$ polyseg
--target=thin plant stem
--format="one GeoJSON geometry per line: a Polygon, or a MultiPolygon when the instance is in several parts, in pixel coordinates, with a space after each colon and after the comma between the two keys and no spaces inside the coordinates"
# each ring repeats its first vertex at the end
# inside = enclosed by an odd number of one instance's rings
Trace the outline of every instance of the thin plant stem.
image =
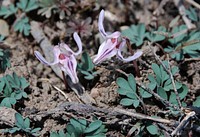
{"type": "Polygon", "coordinates": [[[62,71],[63,78],[66,90],[68,91],[68,85],[66,77],[64,71],[62,71]]]}
{"type": "MultiPolygon", "coordinates": [[[[135,60],[133,60],[133,64],[136,74],[136,76],[140,77],[141,76],[140,73],[139,66],[138,68],[137,61],[135,60]]],[[[129,51],[131,54],[132,56],[134,54],[133,50],[131,46],[130,41],[127,37],[126,39],[126,43],[129,49],[129,51]]]]}

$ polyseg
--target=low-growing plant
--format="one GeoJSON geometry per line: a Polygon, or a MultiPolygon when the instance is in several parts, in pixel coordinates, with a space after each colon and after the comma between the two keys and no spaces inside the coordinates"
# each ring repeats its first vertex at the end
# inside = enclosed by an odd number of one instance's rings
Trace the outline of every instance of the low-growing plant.
{"type": "MultiPolygon", "coordinates": [[[[169,101],[170,102],[175,105],[178,105],[176,94],[174,93],[174,89],[172,84],[173,84],[169,74],[165,71],[162,65],[158,65],[154,63],[152,65],[152,69],[154,73],[154,75],[149,73],[148,78],[150,82],[148,85],[148,89],[149,88],[152,90],[156,91],[158,95],[164,99],[169,101]]],[[[176,90],[177,90],[180,100],[183,100],[186,96],[188,92],[188,89],[186,85],[179,82],[175,81],[176,90]]],[[[179,71],[178,67],[174,66],[175,67],[172,67],[170,71],[171,71],[172,75],[174,75],[179,71]]],[[[162,63],[164,64],[166,68],[169,68],[169,63],[168,65],[167,61],[163,61],[162,63]]],[[[182,104],[183,105],[185,105],[183,101],[182,104]]]]}
{"type": "Polygon", "coordinates": [[[153,30],[149,32],[145,32],[147,33],[145,34],[148,39],[153,42],[157,42],[161,41],[165,39],[165,36],[163,35],[158,35],[161,33],[165,33],[166,32],[166,28],[162,26],[159,26],[157,30],[153,30]]]}
{"type": "Polygon", "coordinates": [[[27,94],[24,90],[25,88],[29,86],[29,84],[24,77],[19,77],[15,74],[17,73],[13,73],[12,75],[7,75],[3,77],[0,78],[0,89],[1,101],[0,106],[12,107],[12,105],[15,105],[18,99],[19,101],[22,97],[27,98],[27,94]]]}
{"type": "Polygon", "coordinates": [[[23,35],[28,36],[30,33],[30,28],[29,19],[27,15],[25,14],[27,13],[38,8],[38,4],[36,0],[19,0],[16,4],[15,6],[15,4],[11,4],[8,6],[1,6],[0,11],[0,16],[4,16],[2,17],[7,18],[12,15],[13,15],[17,18],[16,19],[13,25],[15,31],[20,31],[18,32],[25,34],[23,35]]]}
{"type": "Polygon", "coordinates": [[[65,134],[63,130],[61,130],[58,132],[51,132],[50,137],[80,137],[84,136],[85,137],[103,137],[107,136],[105,134],[107,130],[105,127],[105,125],[103,125],[102,121],[98,120],[92,121],[94,122],[88,123],[86,120],[82,119],[70,119],[70,123],[68,124],[66,128],[67,128],[67,132],[65,134]]]}
{"type": "Polygon", "coordinates": [[[6,69],[7,67],[8,69],[11,65],[10,60],[9,61],[10,54],[9,50],[5,49],[7,50],[4,50],[0,48],[0,71],[4,72],[6,69]]]}
{"type": "Polygon", "coordinates": [[[38,136],[40,135],[39,130],[41,130],[41,128],[31,128],[30,125],[30,120],[31,119],[27,118],[24,119],[21,114],[17,113],[16,112],[15,117],[16,122],[15,120],[15,126],[12,128],[8,129],[4,129],[3,131],[4,133],[8,133],[12,134],[17,132],[20,131],[24,132],[24,133],[29,135],[38,136]]]}
{"type": "Polygon", "coordinates": [[[143,39],[144,41],[146,29],[144,24],[139,24],[137,25],[131,25],[129,28],[122,31],[122,35],[128,38],[129,38],[129,39],[131,43],[132,44],[136,44],[134,45],[139,46],[143,44],[143,39]]]}
{"type": "Polygon", "coordinates": [[[199,21],[199,18],[194,8],[190,7],[187,11],[186,9],[186,13],[189,18],[193,21],[195,22],[199,21]]]}
{"type": "Polygon", "coordinates": [[[94,65],[89,55],[85,52],[82,53],[81,63],[78,64],[78,70],[83,74],[85,79],[90,80],[94,79],[94,77],[96,77],[99,73],[100,72],[94,71],[94,65]]]}
{"type": "Polygon", "coordinates": [[[146,91],[141,88],[139,88],[139,92],[137,92],[137,88],[135,79],[133,75],[131,73],[128,77],[128,80],[125,79],[121,77],[117,78],[117,81],[116,82],[118,86],[119,87],[117,91],[119,94],[124,96],[125,97],[121,99],[120,104],[124,105],[125,106],[129,106],[133,105],[136,109],[139,106],[141,102],[140,98],[142,97],[143,98],[150,98],[152,95],[146,91]]]}
{"type": "MultiPolygon", "coordinates": [[[[168,40],[171,45],[170,45],[166,48],[164,50],[169,53],[172,58],[174,58],[179,61],[184,59],[184,55],[186,54],[193,58],[198,57],[200,56],[200,50],[199,45],[200,47],[200,41],[199,36],[200,38],[200,32],[196,30],[194,30],[188,33],[189,34],[185,33],[181,34],[173,38],[168,39],[168,40]]],[[[172,30],[172,34],[178,33],[188,28],[184,25],[180,25],[182,26],[174,27],[172,30]]]]}
{"type": "Polygon", "coordinates": [[[200,96],[196,97],[196,99],[193,103],[193,106],[196,107],[200,107],[200,96]]]}

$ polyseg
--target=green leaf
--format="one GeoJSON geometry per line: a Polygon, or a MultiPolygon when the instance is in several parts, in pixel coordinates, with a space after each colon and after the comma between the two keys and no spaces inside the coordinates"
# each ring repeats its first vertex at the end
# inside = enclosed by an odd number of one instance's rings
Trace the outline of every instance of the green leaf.
{"type": "Polygon", "coordinates": [[[158,130],[157,126],[153,125],[150,125],[146,127],[147,131],[152,135],[154,135],[158,134],[158,130]]]}
{"type": "Polygon", "coordinates": [[[50,135],[50,137],[60,137],[60,135],[56,132],[51,132],[50,135]]]}
{"type": "Polygon", "coordinates": [[[35,128],[31,130],[31,133],[35,133],[41,130],[41,128],[35,128]]]}
{"type": "Polygon", "coordinates": [[[120,95],[126,95],[127,92],[123,90],[125,89],[121,88],[118,88],[117,91],[120,95]]]}
{"type": "Polygon", "coordinates": [[[13,5],[15,4],[11,4],[7,7],[5,6],[1,6],[0,11],[0,16],[4,16],[4,18],[7,18],[13,14],[15,14],[17,12],[17,8],[13,5]]]}
{"type": "Polygon", "coordinates": [[[72,124],[68,124],[66,128],[67,128],[67,133],[71,134],[76,131],[74,126],[72,124]]]}
{"type": "Polygon", "coordinates": [[[177,98],[175,93],[173,92],[171,92],[171,94],[169,98],[169,102],[171,102],[173,104],[178,105],[177,99],[175,98],[177,98]]]}
{"type": "Polygon", "coordinates": [[[132,99],[127,98],[123,98],[122,100],[121,98],[120,104],[124,106],[129,106],[133,104],[134,100],[132,99]]]}
{"type": "Polygon", "coordinates": [[[145,25],[143,24],[140,24],[136,25],[132,25],[127,29],[122,31],[122,35],[128,37],[130,40],[130,42],[136,44],[136,46],[139,46],[143,44],[143,40],[145,36],[145,30],[146,32],[145,25]]]}
{"type": "Polygon", "coordinates": [[[156,75],[156,80],[159,85],[161,84],[162,77],[161,76],[160,68],[157,64],[153,63],[152,66],[152,68],[154,72],[156,75]]]}
{"type": "Polygon", "coordinates": [[[161,87],[158,87],[157,90],[158,95],[164,99],[167,100],[168,98],[166,91],[161,87]]]}
{"type": "MultiPolygon", "coordinates": [[[[184,33],[184,34],[178,36],[174,38],[169,39],[169,41],[172,45],[179,46],[180,46],[183,40],[183,39],[188,35],[184,33]]],[[[174,27],[172,30],[172,34],[174,34],[182,31],[183,30],[187,29],[187,26],[185,25],[179,25],[181,26],[174,27]]]]}
{"type": "Polygon", "coordinates": [[[131,73],[128,77],[128,81],[131,88],[135,93],[136,91],[136,81],[133,75],[131,73]]]}
{"type": "Polygon", "coordinates": [[[200,107],[200,97],[199,95],[193,103],[193,106],[196,107],[200,107]]]}
{"type": "Polygon", "coordinates": [[[77,120],[75,119],[70,119],[70,123],[73,125],[77,132],[78,133],[83,133],[85,127],[77,120]]]}
{"type": "Polygon", "coordinates": [[[94,65],[91,58],[90,57],[87,53],[88,52],[83,52],[82,57],[82,64],[83,62],[82,67],[83,69],[88,71],[92,71],[94,69],[94,65]]]}
{"type": "Polygon", "coordinates": [[[28,4],[25,11],[28,12],[38,8],[38,4],[36,0],[29,0],[28,4]]]}
{"type": "MultiPolygon", "coordinates": [[[[106,130],[105,125],[101,125],[100,128],[98,128],[95,132],[89,133],[92,134],[93,136],[96,135],[104,135],[105,136],[106,131],[107,133],[107,128],[106,130]]],[[[88,135],[88,134],[87,133],[87,135],[88,135]]]]}
{"type": "Polygon", "coordinates": [[[2,92],[5,85],[4,79],[2,78],[0,78],[0,92],[2,92]]]}
{"type": "Polygon", "coordinates": [[[144,88],[140,88],[139,90],[140,94],[142,97],[143,98],[148,98],[152,97],[152,94],[151,94],[143,89],[144,88]]]}
{"type": "Polygon", "coordinates": [[[29,85],[29,84],[24,77],[21,77],[20,80],[20,84],[22,89],[24,89],[28,87],[29,85]]]}
{"type": "Polygon", "coordinates": [[[31,28],[29,23],[29,19],[26,17],[22,18],[21,20],[17,21],[15,25],[14,26],[14,30],[16,31],[20,31],[18,32],[25,34],[23,35],[28,36],[30,34],[30,30],[31,28]]]}
{"type": "Polygon", "coordinates": [[[28,12],[37,8],[38,8],[38,4],[37,4],[36,0],[21,0],[17,3],[17,7],[18,7],[24,11],[24,12],[28,12]]]}
{"type": "Polygon", "coordinates": [[[177,66],[173,66],[171,70],[172,75],[175,75],[178,71],[179,73],[179,68],[177,66]]]}
{"type": "Polygon", "coordinates": [[[30,128],[30,121],[27,117],[24,121],[24,128],[30,128]]]}
{"type": "Polygon", "coordinates": [[[123,78],[119,77],[120,78],[117,78],[116,82],[119,87],[129,91],[133,91],[132,90],[128,82],[123,78]]]}
{"type": "Polygon", "coordinates": [[[128,92],[127,91],[126,96],[132,99],[137,99],[136,93],[132,92],[128,92]]]}
{"type": "Polygon", "coordinates": [[[102,121],[98,120],[95,121],[89,124],[89,126],[85,129],[84,133],[86,133],[86,134],[94,131],[101,127],[102,123],[102,121]]]}
{"type": "Polygon", "coordinates": [[[148,88],[152,90],[154,90],[156,88],[157,84],[156,82],[152,82],[148,84],[148,88]]]}
{"type": "Polygon", "coordinates": [[[178,90],[179,95],[180,99],[181,100],[185,98],[187,96],[188,92],[188,87],[186,85],[182,84],[182,87],[179,89],[178,90]]]}
{"type": "Polygon", "coordinates": [[[133,100],[133,105],[136,109],[139,105],[140,101],[138,100],[133,100]]]}
{"type": "Polygon", "coordinates": [[[19,87],[20,87],[20,80],[18,76],[17,76],[15,72],[12,74],[12,75],[14,79],[14,83],[19,87]]]}
{"type": "Polygon", "coordinates": [[[10,108],[13,107],[10,105],[14,104],[13,105],[16,103],[16,99],[14,103],[14,98],[10,99],[12,98],[6,97],[4,98],[2,99],[4,100],[2,100],[0,105],[3,106],[10,108]]]}
{"type": "Polygon", "coordinates": [[[165,36],[161,35],[163,32],[166,32],[166,28],[162,26],[159,26],[158,30],[156,31],[148,32],[147,31],[146,36],[150,41],[155,42],[161,41],[165,39],[165,36]]]}
{"type": "Polygon", "coordinates": [[[22,115],[18,113],[15,113],[15,117],[16,123],[15,123],[17,127],[22,128],[20,129],[24,129],[24,121],[22,115]]]}
{"type": "Polygon", "coordinates": [[[190,7],[189,10],[186,10],[186,13],[191,20],[194,21],[198,21],[198,17],[196,12],[194,8],[190,7]]]}

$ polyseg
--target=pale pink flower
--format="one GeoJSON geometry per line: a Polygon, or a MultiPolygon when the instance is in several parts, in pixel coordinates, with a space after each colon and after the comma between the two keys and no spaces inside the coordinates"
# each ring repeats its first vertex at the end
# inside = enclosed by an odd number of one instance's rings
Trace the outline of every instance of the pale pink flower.
{"type": "Polygon", "coordinates": [[[67,44],[63,43],[58,44],[58,45],[53,48],[54,60],[53,62],[49,62],[42,56],[40,52],[36,51],[34,51],[35,56],[44,64],[49,65],[58,65],[61,69],[63,71],[70,77],[73,83],[78,83],[79,80],[78,79],[76,71],[77,66],[77,62],[75,56],[79,55],[82,51],[82,44],[80,38],[76,32],[73,35],[74,38],[78,46],[78,50],[77,52],[73,52],[69,47],[67,44]]]}
{"type": "Polygon", "coordinates": [[[121,53],[122,52],[122,48],[124,47],[126,43],[126,39],[122,37],[120,32],[118,31],[115,32],[109,35],[105,32],[103,24],[104,16],[104,10],[101,10],[99,17],[98,23],[99,31],[102,36],[105,40],[100,46],[98,50],[98,52],[93,61],[96,64],[100,63],[116,55],[117,55],[118,58],[123,61],[126,62],[132,61],[138,58],[142,55],[143,52],[141,51],[137,51],[134,55],[127,58],[124,58],[121,53]]]}

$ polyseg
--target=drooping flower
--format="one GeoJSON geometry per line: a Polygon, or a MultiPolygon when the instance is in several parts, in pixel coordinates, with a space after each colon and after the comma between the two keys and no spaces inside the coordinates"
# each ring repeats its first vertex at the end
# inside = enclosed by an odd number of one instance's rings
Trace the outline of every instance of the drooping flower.
{"type": "Polygon", "coordinates": [[[77,33],[75,32],[73,35],[74,38],[76,43],[78,46],[78,50],[77,52],[73,52],[66,43],[61,43],[57,45],[53,48],[54,60],[53,62],[49,62],[42,56],[40,52],[36,51],[34,51],[35,56],[44,64],[49,65],[58,65],[61,69],[63,71],[70,77],[73,83],[78,83],[79,80],[78,79],[76,71],[77,66],[77,62],[75,56],[79,55],[82,51],[82,45],[81,40],[77,33]]]}
{"type": "Polygon", "coordinates": [[[141,51],[137,51],[134,55],[127,58],[124,58],[121,53],[122,52],[122,48],[124,47],[126,43],[126,39],[122,37],[120,32],[118,31],[115,32],[111,34],[110,35],[105,32],[103,24],[104,16],[104,10],[101,10],[99,17],[98,23],[99,31],[102,36],[105,40],[100,46],[98,50],[98,52],[93,61],[96,64],[100,63],[116,55],[121,60],[125,62],[128,62],[134,60],[138,58],[142,55],[143,52],[141,51]]]}

